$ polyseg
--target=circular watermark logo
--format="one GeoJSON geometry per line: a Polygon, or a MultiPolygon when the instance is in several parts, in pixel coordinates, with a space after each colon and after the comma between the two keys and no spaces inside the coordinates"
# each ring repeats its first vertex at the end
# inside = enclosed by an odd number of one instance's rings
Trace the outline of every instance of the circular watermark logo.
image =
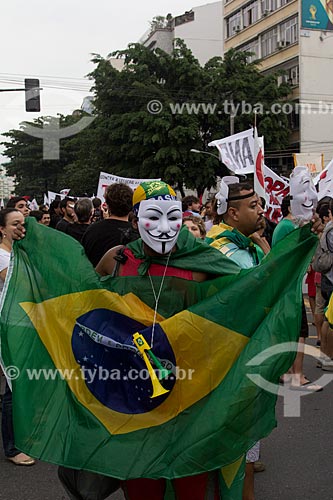
{"type": "Polygon", "coordinates": [[[4,369],[4,374],[8,380],[15,380],[19,378],[20,374],[20,372],[19,368],[13,365],[10,365],[4,369]]]}
{"type": "MultiPolygon", "coordinates": [[[[258,373],[247,373],[247,377],[257,386],[273,394],[284,397],[284,416],[289,417],[300,417],[301,409],[301,397],[312,394],[318,390],[318,386],[323,387],[330,383],[333,379],[333,373],[323,375],[317,380],[307,387],[299,385],[285,385],[275,384],[267,380],[258,373]]],[[[298,352],[299,348],[298,342],[286,342],[271,347],[258,354],[247,363],[247,366],[251,367],[263,365],[273,356],[284,353],[294,352],[298,352]]],[[[313,346],[304,345],[304,353],[318,359],[320,354],[319,350],[313,346]]]]}
{"type": "Polygon", "coordinates": [[[158,100],[150,100],[147,105],[147,109],[150,114],[159,114],[162,112],[163,108],[163,104],[158,100]]]}

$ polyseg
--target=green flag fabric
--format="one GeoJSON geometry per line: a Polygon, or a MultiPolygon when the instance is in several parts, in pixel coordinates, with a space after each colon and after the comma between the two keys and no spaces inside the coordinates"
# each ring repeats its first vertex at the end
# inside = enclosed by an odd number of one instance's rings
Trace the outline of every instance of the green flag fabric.
{"type": "MultiPolygon", "coordinates": [[[[66,235],[37,224],[29,219],[26,238],[16,243],[1,302],[1,357],[4,370],[12,376],[15,443],[19,449],[36,458],[70,467],[97,472],[122,479],[143,477],[172,479],[226,467],[222,471],[224,483],[230,488],[240,469],[244,453],[274,428],[276,395],[266,391],[250,380],[251,374],[258,374],[271,383],[277,383],[280,375],[286,372],[292,363],[295,352],[275,354],[254,365],[250,362],[260,353],[280,343],[297,341],[300,328],[302,279],[318,242],[308,226],[295,230],[277,245],[258,267],[197,284],[180,278],[139,276],[135,277],[99,278],[77,242],[66,235]],[[154,326],[155,297],[160,289],[161,295],[154,326]]],[[[204,264],[204,250],[200,250],[198,257],[204,264]]]]}

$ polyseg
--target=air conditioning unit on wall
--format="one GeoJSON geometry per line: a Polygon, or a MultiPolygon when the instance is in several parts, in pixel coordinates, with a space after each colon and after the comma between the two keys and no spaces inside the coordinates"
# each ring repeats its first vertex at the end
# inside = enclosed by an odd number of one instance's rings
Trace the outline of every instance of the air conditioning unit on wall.
{"type": "Polygon", "coordinates": [[[277,45],[278,49],[281,49],[286,47],[287,45],[285,40],[281,40],[277,42],[277,45]]]}

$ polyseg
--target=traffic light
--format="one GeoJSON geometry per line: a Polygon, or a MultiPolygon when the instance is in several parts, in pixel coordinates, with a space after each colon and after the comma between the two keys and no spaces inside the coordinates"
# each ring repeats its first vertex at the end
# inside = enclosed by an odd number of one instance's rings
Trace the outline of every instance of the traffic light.
{"type": "Polygon", "coordinates": [[[40,88],[40,84],[39,79],[25,79],[25,108],[27,112],[40,112],[40,94],[39,90],[40,88]]]}

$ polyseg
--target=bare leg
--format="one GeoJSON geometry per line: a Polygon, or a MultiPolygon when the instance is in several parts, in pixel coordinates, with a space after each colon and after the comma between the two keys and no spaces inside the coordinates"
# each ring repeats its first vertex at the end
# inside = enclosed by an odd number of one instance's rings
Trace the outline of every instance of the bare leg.
{"type": "Polygon", "coordinates": [[[328,342],[329,326],[327,321],[323,321],[321,332],[321,350],[322,354],[328,356],[328,342]]]}
{"type": "Polygon", "coordinates": [[[324,317],[323,314],[319,313],[321,314],[316,314],[314,315],[314,319],[317,335],[319,341],[321,341],[321,336],[322,326],[324,321],[324,317]]]}
{"type": "Polygon", "coordinates": [[[312,322],[315,322],[315,297],[310,297],[309,295],[308,299],[309,297],[309,302],[312,314],[312,322]]]}
{"type": "Polygon", "coordinates": [[[304,347],[305,341],[304,337],[300,337],[299,340],[298,347],[298,351],[294,362],[292,366],[292,371],[293,375],[292,380],[292,384],[298,386],[298,385],[302,385],[308,382],[303,373],[304,350],[304,347]]]}

